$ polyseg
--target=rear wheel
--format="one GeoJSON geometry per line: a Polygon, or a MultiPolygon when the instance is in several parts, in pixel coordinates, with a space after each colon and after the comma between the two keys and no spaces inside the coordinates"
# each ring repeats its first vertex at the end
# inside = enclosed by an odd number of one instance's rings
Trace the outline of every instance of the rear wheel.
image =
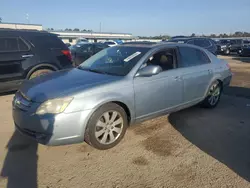
{"type": "Polygon", "coordinates": [[[42,69],[40,69],[35,71],[30,75],[28,79],[29,79],[29,80],[39,76],[44,75],[49,73],[54,72],[53,70],[44,68],[42,69]]]}
{"type": "Polygon", "coordinates": [[[127,115],[122,107],[114,103],[109,103],[97,109],[91,117],[87,125],[87,127],[85,131],[85,141],[90,145],[96,148],[97,149],[103,150],[111,148],[118,144],[124,136],[125,133],[128,125],[127,115]]]}
{"type": "Polygon", "coordinates": [[[222,88],[221,84],[218,82],[220,81],[216,81],[210,86],[207,96],[202,103],[202,106],[208,108],[213,108],[217,106],[220,100],[222,88]]]}

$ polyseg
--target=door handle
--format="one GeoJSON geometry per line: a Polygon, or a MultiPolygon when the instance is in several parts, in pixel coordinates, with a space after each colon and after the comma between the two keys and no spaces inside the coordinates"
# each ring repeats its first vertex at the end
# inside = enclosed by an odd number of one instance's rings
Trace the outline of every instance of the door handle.
{"type": "Polygon", "coordinates": [[[33,57],[33,54],[25,54],[27,55],[22,55],[22,59],[23,58],[33,57]]]}
{"type": "Polygon", "coordinates": [[[175,76],[174,80],[178,81],[179,80],[182,78],[179,76],[175,76]]]}

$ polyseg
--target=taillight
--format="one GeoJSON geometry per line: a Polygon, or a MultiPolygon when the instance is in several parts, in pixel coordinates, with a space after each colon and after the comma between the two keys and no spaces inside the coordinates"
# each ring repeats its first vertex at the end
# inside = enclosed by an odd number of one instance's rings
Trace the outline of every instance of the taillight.
{"type": "Polygon", "coordinates": [[[66,56],[67,56],[70,61],[72,60],[72,58],[70,50],[62,50],[62,53],[66,56]]]}

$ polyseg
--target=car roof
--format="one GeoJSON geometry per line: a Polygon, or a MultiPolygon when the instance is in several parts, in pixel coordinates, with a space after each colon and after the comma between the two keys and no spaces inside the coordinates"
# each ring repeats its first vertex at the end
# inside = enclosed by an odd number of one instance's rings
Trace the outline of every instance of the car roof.
{"type": "Polygon", "coordinates": [[[178,38],[179,37],[171,39],[170,38],[170,42],[172,40],[186,40],[199,39],[203,39],[212,40],[212,39],[205,37],[182,37],[178,38]]]}
{"type": "Polygon", "coordinates": [[[132,43],[127,43],[127,44],[125,43],[118,46],[136,47],[153,48],[170,47],[186,47],[199,48],[200,50],[200,47],[193,45],[182,43],[171,42],[167,42],[153,43],[155,42],[142,43],[130,42],[132,43]]]}
{"type": "Polygon", "coordinates": [[[16,36],[18,35],[23,36],[23,35],[28,36],[37,35],[35,36],[45,35],[58,36],[55,34],[53,34],[46,31],[31,30],[23,29],[0,29],[0,36],[4,37],[5,36],[16,36]]]}

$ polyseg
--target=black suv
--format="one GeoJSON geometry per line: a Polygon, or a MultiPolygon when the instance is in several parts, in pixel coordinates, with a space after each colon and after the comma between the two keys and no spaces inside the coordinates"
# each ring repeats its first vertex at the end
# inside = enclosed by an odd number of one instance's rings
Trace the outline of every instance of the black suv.
{"type": "Polygon", "coordinates": [[[49,33],[44,31],[22,30],[0,29],[0,92],[16,90],[23,80],[28,79],[34,78],[34,77],[54,71],[71,68],[73,67],[71,59],[71,54],[67,46],[54,34],[49,33]]]}
{"type": "Polygon", "coordinates": [[[202,47],[206,49],[215,55],[217,55],[217,47],[215,43],[216,42],[209,38],[199,37],[192,37],[188,38],[183,37],[179,38],[174,38],[167,41],[167,42],[171,42],[184,43],[190,44],[202,47]]]}
{"type": "Polygon", "coordinates": [[[233,52],[239,53],[239,49],[240,51],[244,45],[244,40],[242,39],[230,39],[230,53],[233,52]]]}
{"type": "Polygon", "coordinates": [[[229,55],[230,53],[230,40],[224,39],[220,39],[222,40],[218,40],[216,44],[217,46],[217,52],[218,54],[229,55]]]}

